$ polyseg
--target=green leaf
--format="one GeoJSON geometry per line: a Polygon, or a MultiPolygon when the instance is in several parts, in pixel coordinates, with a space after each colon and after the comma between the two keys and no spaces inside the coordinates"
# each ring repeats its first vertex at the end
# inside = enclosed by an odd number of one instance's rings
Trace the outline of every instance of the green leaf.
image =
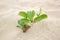
{"type": "Polygon", "coordinates": [[[18,25],[19,23],[20,27],[24,27],[24,22],[22,20],[18,20],[18,25]]]}
{"type": "Polygon", "coordinates": [[[20,10],[19,15],[23,17],[27,17],[27,16],[26,12],[22,11],[21,12],[20,10]]]}
{"type": "Polygon", "coordinates": [[[15,27],[20,28],[22,27],[18,25],[15,27]]]}
{"type": "Polygon", "coordinates": [[[26,18],[20,19],[24,22],[28,22],[30,21],[26,18]]]}
{"type": "Polygon", "coordinates": [[[33,10],[31,11],[27,11],[27,18],[32,19],[33,19],[33,18],[35,15],[35,11],[33,10]]]}
{"type": "Polygon", "coordinates": [[[29,20],[25,18],[18,20],[18,24],[22,27],[24,27],[25,23],[29,22],[29,20]]]}
{"type": "Polygon", "coordinates": [[[43,15],[37,16],[34,20],[34,22],[36,22],[44,19],[48,17],[47,16],[46,14],[41,14],[43,15]]]}

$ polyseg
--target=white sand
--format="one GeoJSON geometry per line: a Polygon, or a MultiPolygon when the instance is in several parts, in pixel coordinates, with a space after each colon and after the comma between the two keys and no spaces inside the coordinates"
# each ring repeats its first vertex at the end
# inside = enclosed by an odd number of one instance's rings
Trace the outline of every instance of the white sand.
{"type": "Polygon", "coordinates": [[[41,0],[43,1],[35,0],[31,0],[29,1],[30,0],[23,1],[25,0],[20,1],[22,0],[0,0],[0,40],[60,40],[60,0],[41,0]],[[31,28],[25,33],[23,33],[21,29],[17,28],[16,29],[17,21],[19,18],[20,20],[20,16],[18,16],[18,12],[21,10],[26,10],[35,9],[37,11],[41,6],[44,10],[44,13],[45,11],[48,15],[48,18],[40,22],[33,24],[31,28]]]}

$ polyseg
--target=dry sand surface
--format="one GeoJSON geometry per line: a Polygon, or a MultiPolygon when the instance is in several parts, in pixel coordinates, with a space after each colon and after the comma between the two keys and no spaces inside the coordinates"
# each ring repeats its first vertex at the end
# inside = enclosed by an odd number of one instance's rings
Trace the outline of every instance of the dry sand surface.
{"type": "Polygon", "coordinates": [[[60,40],[60,0],[0,0],[0,40],[60,40]],[[21,18],[18,16],[18,12],[21,10],[29,10],[33,9],[37,11],[41,6],[44,10],[43,11],[47,13],[48,17],[48,18],[40,22],[33,24],[31,28],[25,33],[23,33],[21,29],[17,28],[16,27],[18,18],[19,19],[21,18]]]}

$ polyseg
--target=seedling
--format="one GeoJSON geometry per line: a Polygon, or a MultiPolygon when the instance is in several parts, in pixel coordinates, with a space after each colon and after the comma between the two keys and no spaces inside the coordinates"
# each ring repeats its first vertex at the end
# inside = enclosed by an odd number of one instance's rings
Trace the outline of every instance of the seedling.
{"type": "Polygon", "coordinates": [[[47,15],[43,13],[41,8],[40,7],[39,13],[36,13],[34,10],[30,11],[25,12],[27,11],[20,11],[18,14],[18,15],[24,17],[18,20],[18,25],[16,26],[20,28],[24,31],[22,32],[25,32],[30,28],[33,23],[40,21],[48,17],[47,16],[47,15]]]}

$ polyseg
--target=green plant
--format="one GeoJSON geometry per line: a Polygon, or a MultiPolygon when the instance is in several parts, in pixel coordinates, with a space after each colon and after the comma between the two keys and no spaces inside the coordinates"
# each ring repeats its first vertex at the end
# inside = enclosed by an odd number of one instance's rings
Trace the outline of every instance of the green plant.
{"type": "Polygon", "coordinates": [[[18,24],[17,27],[22,28],[23,32],[26,32],[28,28],[29,29],[31,26],[31,24],[42,20],[48,17],[47,16],[47,15],[43,13],[41,8],[40,7],[39,13],[36,13],[34,10],[25,12],[26,11],[20,11],[18,15],[24,17],[22,19],[18,20],[18,24]]]}

